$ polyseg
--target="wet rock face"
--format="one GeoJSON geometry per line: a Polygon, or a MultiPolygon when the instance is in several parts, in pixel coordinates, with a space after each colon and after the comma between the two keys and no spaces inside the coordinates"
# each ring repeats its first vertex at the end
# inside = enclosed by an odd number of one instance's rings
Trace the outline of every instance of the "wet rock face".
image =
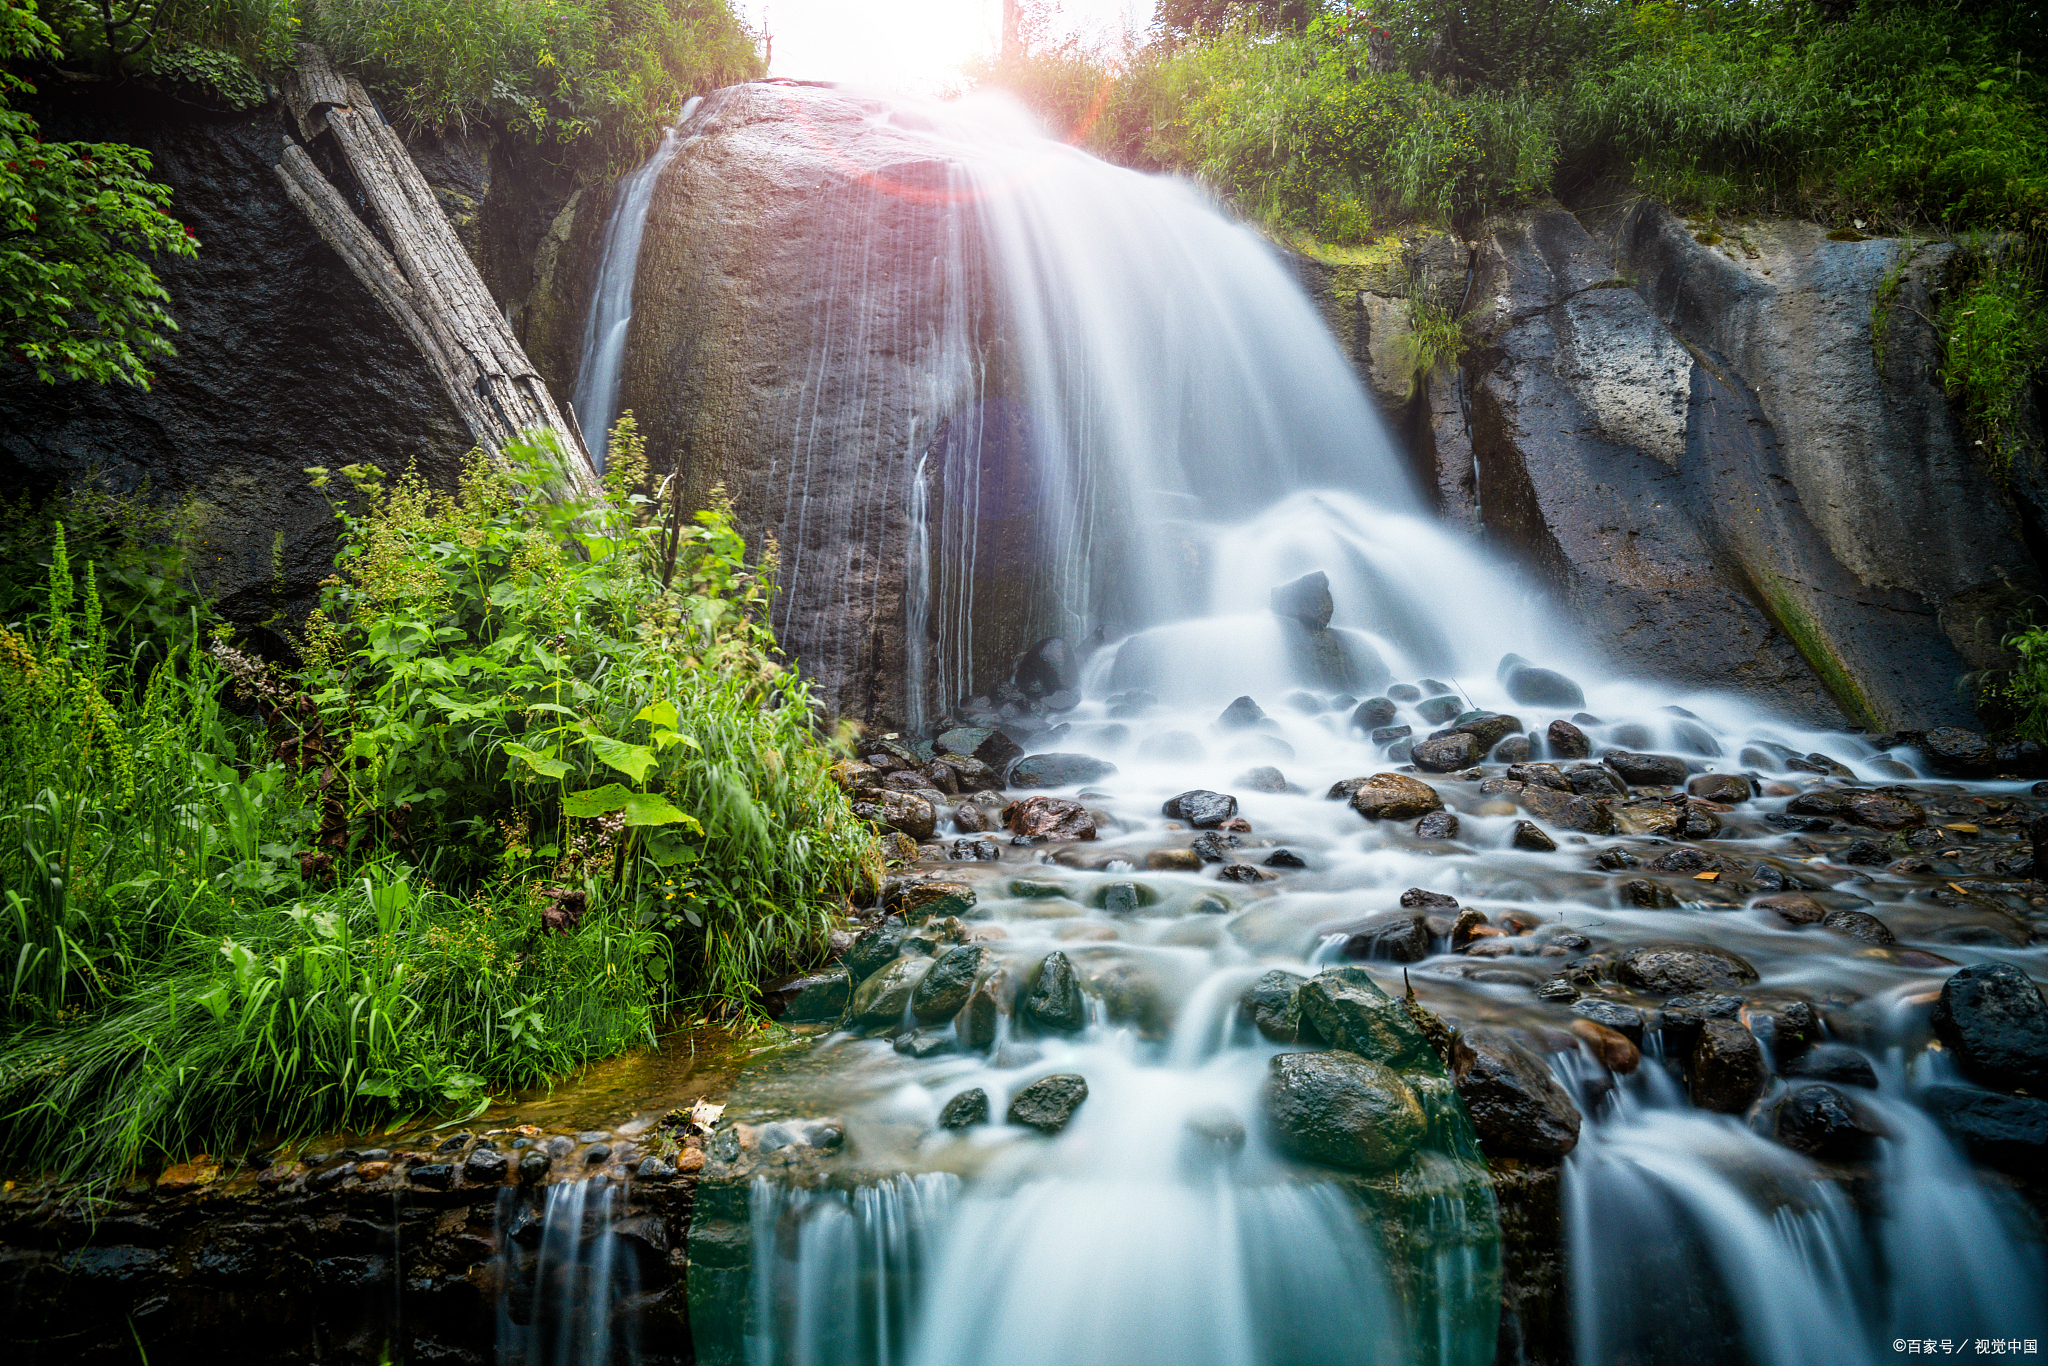
{"type": "Polygon", "coordinates": [[[364,462],[398,474],[412,461],[433,485],[451,489],[473,440],[410,342],[291,203],[273,171],[286,140],[280,108],[270,105],[242,114],[208,113],[132,86],[72,85],[50,78],[30,105],[47,139],[128,143],[146,148],[153,160],[152,177],[172,187],[170,210],[202,243],[196,258],[154,260],[180,330],[170,338],[178,355],[157,361],[152,388],[36,383],[15,363],[0,367],[0,486],[12,494],[43,491],[96,474],[102,486],[172,501],[189,492],[204,505],[209,552],[199,570],[227,615],[253,628],[280,610],[301,618],[332,568],[335,521],[302,470],[364,462]],[[271,550],[282,534],[284,598],[274,596],[271,550]]]}
{"type": "Polygon", "coordinates": [[[1919,1102],[1975,1159],[2028,1179],[2038,1179],[2043,1161],[2048,1159],[2048,1100],[1952,1086],[1933,1086],[1920,1093],[1919,1102]]]}
{"type": "Polygon", "coordinates": [[[1386,995],[1363,968],[1330,968],[1314,976],[1299,990],[1300,1034],[1305,1040],[1311,1035],[1323,1042],[1398,1069],[1440,1067],[1435,1054],[1403,1006],[1386,995]]]}
{"type": "Polygon", "coordinates": [[[1044,1030],[1063,1033],[1079,1032],[1086,1024],[1086,1013],[1078,978],[1071,961],[1064,952],[1053,952],[1044,959],[1039,969],[1036,981],[1021,1008],[1022,1018],[1044,1030]]]}
{"type": "Polygon", "coordinates": [[[1558,1158],[1577,1145],[1581,1114],[1542,1062],[1505,1031],[1475,1028],[1460,1032],[1453,1055],[1452,1076],[1484,1148],[1492,1155],[1543,1158],[1558,1158]]]}
{"type": "Polygon", "coordinates": [[[1661,944],[1638,947],[1623,955],[1617,966],[1617,976],[1625,984],[1645,991],[1671,995],[1722,990],[1749,985],[1759,980],[1757,972],[1749,963],[1733,952],[1707,944],[1661,944]]]}
{"type": "Polygon", "coordinates": [[[1946,979],[1931,1016],[1935,1031],[1971,1078],[2002,1090],[2048,1088],[2048,1004],[2039,988],[2021,968],[2008,964],[1987,964],[1964,967],[1946,979]]]}
{"type": "Polygon", "coordinates": [[[1681,219],[1641,201],[1575,217],[1552,205],[1495,220],[1480,253],[1482,277],[1471,313],[1485,343],[1467,356],[1472,452],[1439,440],[1439,454],[1463,457],[1488,529],[1558,581],[1574,611],[1632,674],[1745,692],[1770,706],[1828,724],[1846,712],[1872,728],[1971,722],[1949,685],[1960,672],[1984,666],[2015,598],[2000,576],[2016,567],[2030,586],[2037,575],[2015,517],[1963,440],[1929,367],[1939,348],[1919,298],[1951,249],[1918,257],[1887,334],[1887,373],[1878,375],[1870,339],[1871,301],[1896,242],[1831,243],[1811,224],[1777,223],[1745,228],[1759,254],[1730,256],[1695,242],[1681,219]]]}

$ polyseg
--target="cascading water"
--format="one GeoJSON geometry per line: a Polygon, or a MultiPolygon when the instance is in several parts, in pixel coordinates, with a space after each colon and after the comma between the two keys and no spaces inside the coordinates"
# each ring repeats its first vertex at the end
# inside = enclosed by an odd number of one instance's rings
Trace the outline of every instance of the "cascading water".
{"type": "Polygon", "coordinates": [[[633,293],[647,216],[658,180],[685,141],[683,130],[702,103],[702,97],[693,96],[686,102],[676,123],[667,130],[650,158],[618,184],[605,231],[595,287],[588,313],[572,402],[598,471],[604,468],[610,429],[617,415],[616,404],[633,307],[633,293]]]}
{"type": "MultiPolygon", "coordinates": [[[[880,599],[870,526],[903,517],[911,737],[889,737],[900,774],[945,714],[1063,756],[1029,784],[1087,806],[1096,838],[1043,848],[988,840],[1002,805],[926,788],[938,825],[907,882],[945,880],[944,914],[861,969],[843,1030],[758,1070],[736,1095],[700,1193],[690,1282],[699,1357],[707,1363],[993,1363],[1484,1362],[1496,1350],[1501,1231],[1478,1152],[1442,1073],[1402,1072],[1428,1130],[1387,1176],[1296,1160],[1269,1111],[1276,1060],[1316,1041],[1252,1028],[1248,989],[1270,970],[1403,973],[1442,1016],[1556,1034],[1578,999],[1655,1024],[1662,989],[1617,983],[1616,959],[1673,939],[1738,955],[1725,983],[1761,1014],[1792,995],[1852,1028],[1876,1001],[1925,1000],[1945,968],[2011,956],[2026,920],[1929,894],[1967,861],[1942,832],[2003,819],[2015,788],[1915,789],[1940,866],[1885,868],[1786,804],[1817,778],[1872,786],[1916,777],[1891,740],[1804,730],[1716,693],[1677,697],[1613,672],[1528,581],[1431,519],[1365,396],[1276,252],[1181,184],[1106,167],[974,102],[937,110],[863,101],[809,120],[817,92],[788,91],[778,127],[828,144],[835,127],[890,125],[903,161],[820,185],[817,216],[849,227],[817,262],[835,280],[800,382],[774,400],[795,415],[772,472],[786,559],[777,627],[830,669],[868,648],[856,598],[880,599]],[[1511,715],[1481,772],[1426,773],[1442,812],[1365,821],[1332,785],[1405,764],[1423,736],[1481,708],[1511,715]],[[1609,748],[1663,753],[1664,771],[1743,773],[1741,795],[1708,804],[1576,760],[1609,748]],[[1087,1097],[1055,1134],[1005,1119],[1029,1086],[1083,1078],[1087,1097]],[[1161,805],[1187,789],[1229,789],[1248,828],[1192,834],[1161,805]],[[969,951],[974,998],[919,1013],[917,989],[941,957],[969,951]],[[1058,954],[1077,977],[1073,1017],[1053,1026],[1025,1010],[1058,954]],[[923,385],[900,413],[872,402],[879,357],[917,356],[923,385]],[[820,495],[837,441],[865,452],[847,497],[820,495]],[[994,642],[1057,636],[1074,647],[1036,654],[1029,679],[994,642]],[[872,208],[893,194],[935,211],[898,231],[872,208]],[[979,1091],[987,1123],[939,1123],[979,1091]],[[1789,889],[1805,901],[1772,908],[1754,896],[1789,889]]],[[[1868,1174],[1875,1205],[1765,1135],[1698,1110],[1648,1066],[1613,1102],[1579,1090],[1587,1120],[1565,1176],[1582,1361],[1731,1353],[1762,1363],[1879,1357],[1889,1334],[2026,1333],[2039,1232],[1993,1198],[1894,1082],[1869,1103],[1889,1134],[1868,1174]],[[1933,1275],[1903,1276],[1920,1237],[1978,1300],[1933,1275]]]]}
{"type": "Polygon", "coordinates": [[[598,1178],[564,1180],[539,1188],[508,1188],[500,1193],[497,1221],[499,1291],[496,1358],[500,1366],[609,1366],[634,1360],[632,1303],[636,1269],[614,1226],[623,1193],[616,1185],[598,1178]]]}

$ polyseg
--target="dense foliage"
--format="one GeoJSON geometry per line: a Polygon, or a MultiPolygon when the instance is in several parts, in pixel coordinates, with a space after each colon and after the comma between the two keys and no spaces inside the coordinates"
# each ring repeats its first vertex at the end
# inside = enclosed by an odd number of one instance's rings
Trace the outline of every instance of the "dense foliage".
{"type": "Polygon", "coordinates": [[[667,1004],[724,1015],[752,1011],[763,974],[813,959],[846,892],[879,871],[872,839],[830,780],[805,685],[778,657],[764,622],[772,567],[750,569],[724,506],[695,515],[631,492],[638,449],[629,425],[614,435],[615,475],[596,502],[553,502],[555,454],[521,446],[504,466],[477,459],[453,496],[353,466],[334,482],[343,546],[323,609],[306,625],[303,666],[290,672],[251,658],[192,603],[181,617],[161,609],[182,573],[176,520],[122,560],[114,594],[55,526],[35,612],[0,629],[0,965],[0,1142],[16,1156],[71,1172],[119,1173],[141,1160],[280,1133],[475,1110],[489,1091],[528,1084],[645,1039],[667,1004]]]}
{"type": "Polygon", "coordinates": [[[1274,224],[1344,242],[1405,219],[1448,221],[1619,175],[1687,209],[1811,213],[1832,225],[1913,223],[2048,232],[2048,118],[2043,115],[2039,17],[2027,0],[1964,7],[1871,0],[1851,15],[1802,0],[1621,0],[1577,6],[1506,6],[1491,0],[1383,0],[1362,7],[1327,2],[1289,14],[1254,4],[1163,4],[1153,40],[1127,58],[1044,37],[1023,58],[983,65],[975,78],[1017,90],[1055,126],[1110,158],[1145,167],[1191,171],[1274,224]]]}
{"type": "Polygon", "coordinates": [[[152,254],[192,255],[198,244],[165,210],[171,191],[148,179],[150,156],[130,145],[44,142],[35,119],[10,107],[9,97],[34,89],[7,69],[10,61],[56,54],[57,35],[38,15],[34,0],[0,0],[0,353],[44,380],[117,381],[148,388],[153,358],[173,352],[165,334],[177,329],[164,305],[169,296],[144,257],[152,254]]]}

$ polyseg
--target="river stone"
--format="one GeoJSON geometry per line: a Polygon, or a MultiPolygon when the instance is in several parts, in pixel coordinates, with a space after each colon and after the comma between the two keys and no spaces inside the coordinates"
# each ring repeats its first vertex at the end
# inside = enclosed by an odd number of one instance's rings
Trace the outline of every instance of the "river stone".
{"type": "Polygon", "coordinates": [[[1369,732],[1392,725],[1398,713],[1397,705],[1387,697],[1374,697],[1360,703],[1351,715],[1350,724],[1357,729],[1369,732]]]}
{"type": "Polygon", "coordinates": [[[1780,1068],[1786,1077],[1875,1090],[1879,1087],[1874,1067],[1863,1054],[1847,1045],[1820,1043],[1802,1052],[1780,1068]]]}
{"type": "Polygon", "coordinates": [[[1288,783],[1282,771],[1272,766],[1260,766],[1247,771],[1236,780],[1238,784],[1255,791],[1269,793],[1284,793],[1288,791],[1288,783]]]}
{"type": "Polygon", "coordinates": [[[847,972],[835,972],[805,979],[795,984],[795,993],[780,1018],[784,1024],[825,1022],[839,1019],[844,1013],[851,997],[852,985],[847,972]]]}
{"type": "Polygon", "coordinates": [[[1566,676],[1553,670],[1523,665],[1511,669],[1501,681],[1513,702],[1527,706],[1578,710],[1585,705],[1584,693],[1578,684],[1566,676]]]}
{"type": "Polygon", "coordinates": [[[1170,819],[1182,821],[1195,828],[1215,828],[1234,817],[1239,806],[1233,795],[1198,789],[1181,793],[1167,800],[1162,807],[1162,813],[1170,819]]]}
{"type": "Polygon", "coordinates": [[[1345,794],[1352,809],[1368,820],[1409,820],[1444,809],[1444,803],[1434,788],[1410,776],[1392,773],[1382,773],[1338,785],[1352,788],[1345,794]]]}
{"type": "Polygon", "coordinates": [[[1506,1031],[1482,1027],[1466,1029],[1459,1034],[1453,1052],[1452,1077],[1483,1146],[1490,1155],[1555,1159],[1576,1146],[1582,1115],[1543,1063],[1506,1031]]]}
{"type": "Polygon", "coordinates": [[[1215,724],[1221,730],[1234,731],[1258,728],[1267,723],[1269,718],[1250,695],[1242,695],[1232,701],[1217,718],[1215,724]]]}
{"type": "Polygon", "coordinates": [[[969,755],[943,754],[934,757],[931,767],[944,767],[952,773],[956,790],[964,794],[985,791],[1000,791],[1003,786],[1002,776],[996,768],[969,755]]]}
{"type": "Polygon", "coordinates": [[[1693,1103],[1700,1108],[1731,1114],[1742,1114],[1762,1094],[1769,1077],[1761,1046],[1739,1020],[1711,1019],[1704,1021],[1690,1062],[1689,1079],[1693,1103]]]}
{"type": "Polygon", "coordinates": [[[1587,764],[1573,768],[1565,775],[1573,791],[1583,795],[1598,797],[1626,797],[1627,785],[1617,774],[1601,765],[1587,764]]]}
{"type": "Polygon", "coordinates": [[[1117,881],[1103,884],[1092,899],[1096,907],[1111,914],[1131,914],[1158,901],[1158,896],[1151,888],[1139,883],[1127,881],[1117,881]]]}
{"type": "Polygon", "coordinates": [[[1842,818],[1869,828],[1889,832],[1913,828],[1927,823],[1925,811],[1913,801],[1873,792],[1848,794],[1842,813],[1842,818]]]}
{"type": "Polygon", "coordinates": [[[902,941],[907,931],[902,918],[890,915],[877,922],[862,933],[847,952],[844,960],[856,985],[897,958],[902,950],[902,941]]]}
{"type": "Polygon", "coordinates": [[[1615,815],[1609,807],[1597,798],[1557,791],[1547,786],[1525,786],[1521,791],[1513,794],[1513,800],[1527,812],[1560,829],[1598,835],[1611,834],[1615,828],[1615,815]]]}
{"type": "Polygon", "coordinates": [[[949,1130],[960,1130],[989,1122],[990,1102],[986,1090],[975,1086],[952,1097],[942,1109],[938,1118],[939,1127],[949,1130]]]}
{"type": "Polygon", "coordinates": [[[1648,944],[1626,952],[1617,963],[1617,977],[1623,984],[1642,991],[1668,995],[1724,990],[1750,985],[1759,980],[1755,968],[1731,951],[1704,943],[1673,943],[1648,944]]]}
{"type": "Polygon", "coordinates": [[[1472,736],[1483,753],[1490,751],[1510,735],[1520,732],[1523,728],[1520,718],[1484,710],[1471,710],[1457,714],[1448,727],[1453,732],[1472,736]]]}
{"type": "Polygon", "coordinates": [[[1021,747],[1000,729],[990,726],[956,727],[940,733],[932,743],[936,753],[947,755],[963,755],[977,760],[999,774],[1022,753],[1021,747]]]}
{"type": "Polygon", "coordinates": [[[1054,636],[1039,640],[1020,656],[1012,672],[1012,682],[1026,698],[1042,698],[1071,687],[1075,681],[1075,671],[1072,653],[1063,637],[1054,636]]]}
{"type": "Polygon", "coordinates": [[[1279,1145],[1291,1155],[1306,1161],[1372,1173],[1391,1171],[1406,1161],[1422,1141],[1428,1126],[1419,1100],[1391,1068],[1362,1057],[1335,1052],[1285,1053],[1272,1058],[1265,1096],[1267,1115],[1279,1145]]]}
{"type": "Polygon", "coordinates": [[[1646,1022],[1644,1014],[1639,1008],[1599,997],[1583,997],[1571,1003],[1569,1008],[1572,1014],[1619,1034],[1632,1044],[1638,1046],[1642,1043],[1646,1022]]]}
{"type": "Polygon", "coordinates": [[[488,1149],[478,1149],[470,1154],[463,1164],[462,1176],[465,1183],[471,1185],[495,1184],[502,1181],[507,1173],[508,1163],[504,1153],[488,1149]]]}
{"type": "Polygon", "coordinates": [[[1240,993],[1238,1003],[1239,1016],[1267,1039],[1281,1043],[1297,1042],[1299,1015],[1299,989],[1307,979],[1296,973],[1275,969],[1262,974],[1240,993]]]}
{"type": "Polygon", "coordinates": [[[1199,872],[1204,864],[1203,856],[1193,848],[1176,848],[1151,849],[1145,856],[1144,868],[1151,871],[1186,871],[1199,872]]]}
{"type": "Polygon", "coordinates": [[[1411,911],[1390,911],[1369,918],[1355,927],[1343,947],[1344,956],[1359,961],[1418,962],[1430,955],[1430,937],[1422,915],[1411,911]]]}
{"type": "Polygon", "coordinates": [[[1191,843],[1190,850],[1204,863],[1229,863],[1234,861],[1234,856],[1228,851],[1239,846],[1241,842],[1234,833],[1211,830],[1197,837],[1191,843]]]}
{"type": "Polygon", "coordinates": [[[1414,703],[1414,711],[1431,725],[1445,725],[1465,709],[1463,700],[1455,696],[1436,696],[1414,703]]]}
{"type": "Polygon", "coordinates": [[[1528,737],[1523,735],[1511,735],[1495,746],[1490,757],[1492,762],[1511,765],[1524,763],[1531,758],[1533,751],[1532,743],[1528,737]]]}
{"type": "Polygon", "coordinates": [[[1533,852],[1555,852],[1557,848],[1555,841],[1536,824],[1526,820],[1517,820],[1514,825],[1510,846],[1519,850],[1533,852]]]}
{"type": "Polygon", "coordinates": [[[917,985],[909,1000],[913,1016],[922,1023],[936,1023],[953,1017],[965,1006],[976,980],[991,957],[988,950],[979,944],[962,944],[948,950],[933,961],[931,968],[917,985]]]}
{"type": "Polygon", "coordinates": [[[955,1032],[965,1050],[980,1052],[993,1047],[997,1038],[1009,981],[1007,969],[998,968],[973,989],[955,1020],[955,1032]]]}
{"type": "Polygon", "coordinates": [[[1466,769],[1477,763],[1485,751],[1476,737],[1459,732],[1417,742],[1411,748],[1411,759],[1416,766],[1428,771],[1446,773],[1466,769]]]}
{"type": "Polygon", "coordinates": [[[1299,993],[1300,1035],[1305,1038],[1311,1033],[1326,1044],[1396,1068],[1437,1068],[1441,1063],[1402,1004],[1390,999],[1362,967],[1338,967],[1323,970],[1302,986],[1299,993]]]}
{"type": "Polygon", "coordinates": [[[1633,786],[1659,785],[1680,786],[1687,780],[1688,770],[1685,761],[1674,756],[1645,753],[1619,748],[1602,750],[1601,761],[1633,786]]]}
{"type": "Polygon", "coordinates": [[[1316,571],[1271,590],[1270,597],[1271,610],[1275,615],[1298,620],[1312,630],[1322,630],[1328,627],[1334,611],[1327,575],[1322,571],[1316,571]]]}
{"type": "Polygon", "coordinates": [[[1917,747],[1931,768],[1944,775],[1955,777],[1980,777],[1990,775],[1997,768],[1997,755],[1993,746],[1980,734],[1957,727],[1940,727],[1926,732],[1917,747]]]}
{"type": "Polygon", "coordinates": [[[1065,1128],[1089,1093],[1085,1078],[1074,1074],[1055,1074],[1031,1083],[1013,1097],[1006,1115],[1008,1123],[1033,1128],[1046,1135],[1056,1134],[1065,1128]]]}
{"type": "Polygon", "coordinates": [[[886,830],[898,832],[916,841],[930,838],[936,828],[937,812],[929,801],[915,793],[884,789],[876,792],[872,797],[852,802],[852,810],[855,815],[886,830]]]}
{"type": "Polygon", "coordinates": [[[1034,986],[1023,1002],[1020,1013],[1023,1018],[1042,1029],[1057,1032],[1078,1032],[1086,1025],[1086,1016],[1078,977],[1069,958],[1062,952],[1055,951],[1047,956],[1040,965],[1034,986]]]}
{"type": "Polygon", "coordinates": [[[1011,787],[1024,789],[1074,786],[1097,781],[1113,776],[1119,771],[1116,765],[1087,755],[1074,753],[1043,753],[1027,756],[1016,761],[1009,770],[1008,782],[1011,787]]]}
{"type": "Polygon", "coordinates": [[[1851,909],[1836,909],[1827,912],[1820,920],[1821,928],[1881,947],[1889,947],[1896,944],[1896,938],[1887,926],[1876,917],[1865,912],[1851,909]]]}
{"type": "Polygon", "coordinates": [[[1691,796],[1732,805],[1750,801],[1754,794],[1748,779],[1739,774],[1698,774],[1687,780],[1686,790],[1691,796]]]}
{"type": "Polygon", "coordinates": [[[1847,1097],[1834,1087],[1823,1083],[1799,1087],[1777,1110],[1777,1136],[1784,1145],[1813,1157],[1829,1161],[1860,1161],[1869,1157],[1883,1132],[1865,1121],[1847,1097]]]}
{"type": "Polygon", "coordinates": [[[1460,827],[1459,817],[1455,813],[1447,811],[1436,811],[1425,815],[1418,820],[1414,828],[1414,834],[1419,840],[1454,840],[1458,838],[1460,827]]]}
{"type": "Polygon", "coordinates": [[[1768,910],[1790,925],[1801,926],[1819,923],[1827,913],[1826,909],[1809,895],[1799,892],[1780,892],[1755,899],[1751,904],[1756,909],[1768,910]]]}
{"type": "Polygon", "coordinates": [[[927,882],[905,887],[897,904],[911,924],[921,924],[929,920],[968,915],[977,899],[973,888],[964,883],[946,882],[927,882]]]}
{"type": "Polygon", "coordinates": [[[1002,821],[1012,834],[1029,840],[1066,841],[1083,841],[1096,839],[1097,831],[1094,816],[1078,802],[1066,799],[1037,796],[1010,803],[1002,810],[1002,821]]]}
{"type": "Polygon", "coordinates": [[[1552,759],[1584,759],[1590,756],[1590,740],[1580,728],[1568,721],[1559,719],[1550,722],[1545,733],[1546,750],[1552,759]]]}
{"type": "Polygon", "coordinates": [[[901,1021],[916,989],[934,965],[934,960],[926,957],[902,957],[863,981],[854,994],[851,1009],[851,1022],[860,1026],[892,1025],[901,1021]]]}
{"type": "Polygon", "coordinates": [[[1973,1158],[2031,1181],[2037,1179],[2048,1156],[2048,1100],[2007,1095],[1960,1086],[1938,1084],[1919,1093],[1920,1104],[1957,1139],[1973,1158]]]}
{"type": "Polygon", "coordinates": [[[2048,1005],[2040,989],[2020,967],[2001,963],[1966,966],[1946,979],[1932,1013],[1933,1028],[1946,1047],[1955,1054],[1965,1074],[1982,1084],[2005,1090],[2020,1089],[2039,1090],[2048,1084],[2048,1005]]]}

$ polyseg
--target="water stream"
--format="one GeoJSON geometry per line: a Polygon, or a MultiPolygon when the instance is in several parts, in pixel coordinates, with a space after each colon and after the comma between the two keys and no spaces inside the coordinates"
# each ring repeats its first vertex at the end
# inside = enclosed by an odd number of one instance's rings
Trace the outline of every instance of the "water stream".
{"type": "Polygon", "coordinates": [[[2044,972],[2026,904],[1992,885],[2021,872],[2019,785],[1928,783],[1889,741],[1798,727],[1728,693],[1680,695],[1617,673],[1526,576],[1432,518],[1371,405],[1280,255],[1185,184],[1116,169],[1040,137],[1010,110],[969,102],[880,114],[927,141],[954,213],[927,285],[943,292],[928,407],[895,480],[911,523],[907,669],[931,715],[1008,726],[1028,750],[1089,756],[1089,777],[1046,789],[1094,811],[1097,839],[1065,845],[995,843],[950,793],[920,872],[972,887],[958,936],[981,945],[1004,1010],[990,1040],[949,1019],[864,1021],[753,1070],[736,1091],[721,1160],[739,1164],[716,1217],[745,1229],[747,1268],[695,1322],[701,1360],[772,1366],[1060,1362],[1174,1366],[1493,1360],[1499,1314],[1501,1223],[1463,1112],[1421,1078],[1430,1138],[1395,1178],[1365,1178],[1288,1158],[1262,1119],[1277,1044],[1247,1024],[1239,994],[1264,972],[1348,962],[1361,933],[1418,887],[1483,913],[1489,936],[1473,951],[1432,920],[1408,963],[1365,966],[1457,1023],[1518,1025],[1546,1039],[1586,1118],[1563,1177],[1579,1361],[1864,1362],[1886,1357],[1900,1338],[2043,1337],[2041,1233],[1914,1105],[1927,1000],[1956,963],[2010,960],[2044,972]],[[1769,1096],[1753,1122],[1698,1110],[1655,1056],[1655,999],[1572,976],[1567,965],[1673,940],[1738,954],[1750,975],[1732,988],[1754,1020],[1801,1001],[1882,1063],[1866,1109],[1886,1137],[1853,1173],[1814,1162],[1768,1137],[1769,1096]],[[1459,774],[1426,774],[1453,819],[1432,834],[1325,799],[1334,783],[1404,766],[1415,741],[1475,708],[1513,714],[1522,758],[1572,768],[1547,726],[1569,719],[1591,746],[1675,755],[1689,771],[1747,774],[1755,800],[1711,806],[1711,831],[1675,841],[1669,802],[1638,801],[1616,830],[1537,829],[1498,760],[1459,774]],[[1788,802],[1820,783],[1908,784],[1930,821],[1873,860],[1851,849],[1843,826],[1787,815],[1788,802]],[[1650,1060],[1620,1085],[1574,1050],[1571,1005],[1587,996],[1650,1015],[1650,1060]],[[984,668],[974,637],[998,610],[1071,644],[1035,697],[984,668]],[[1072,960],[1087,1009],[1082,1029],[1021,1029],[1014,1001],[1054,951],[1072,960]],[[1189,866],[1194,834],[1161,808],[1189,788],[1231,792],[1247,825],[1189,866]],[[1088,1098],[1054,1137],[1003,1120],[1019,1091],[1053,1075],[1085,1077],[1088,1098]],[[1881,921],[1882,939],[1795,923],[1755,899],[1786,888],[1881,921]],[[992,1122],[945,1129],[941,1107],[979,1088],[992,1122]],[[1565,676],[1534,690],[1510,653],[1565,676]],[[1993,887],[1974,899],[1941,895],[1964,876],[1993,887]],[[1303,606],[1274,590],[1319,572],[1303,606]]]}
{"type": "Polygon", "coordinates": [[[654,153],[616,186],[612,211],[607,220],[594,288],[588,313],[572,402],[587,445],[600,473],[604,467],[610,429],[617,416],[617,397],[633,310],[633,292],[647,216],[659,178],[686,140],[683,131],[703,101],[695,95],[686,102],[676,123],[665,131],[654,153]]]}

